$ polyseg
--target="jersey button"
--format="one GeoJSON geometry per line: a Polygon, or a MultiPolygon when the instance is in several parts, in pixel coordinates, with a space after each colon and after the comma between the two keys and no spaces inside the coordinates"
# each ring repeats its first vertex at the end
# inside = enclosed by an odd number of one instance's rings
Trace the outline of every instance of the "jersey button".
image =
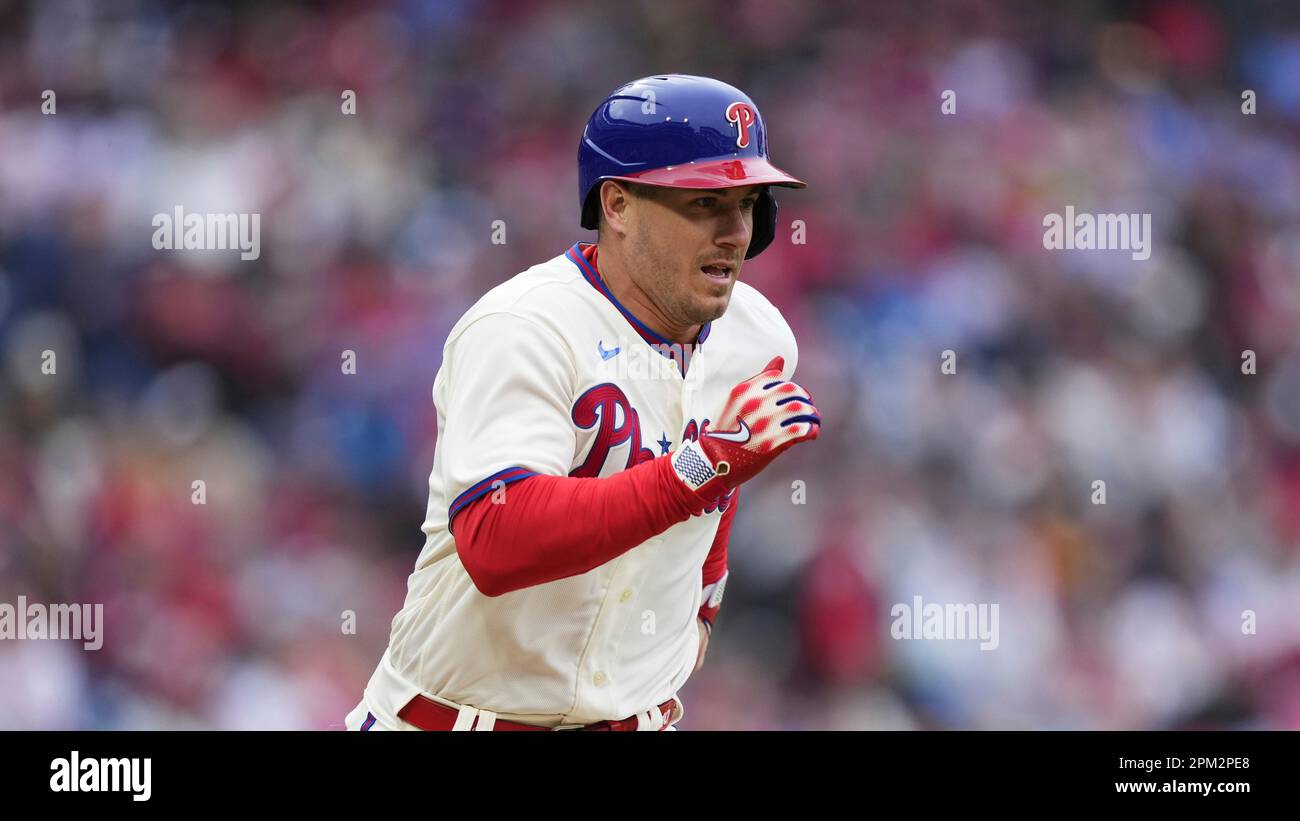
{"type": "Polygon", "coordinates": [[[633,594],[632,589],[628,588],[623,591],[620,597],[619,602],[625,603],[631,599],[633,594]]]}
{"type": "Polygon", "coordinates": [[[596,672],[593,677],[593,681],[596,686],[603,686],[606,682],[607,679],[605,674],[602,672],[596,672]]]}

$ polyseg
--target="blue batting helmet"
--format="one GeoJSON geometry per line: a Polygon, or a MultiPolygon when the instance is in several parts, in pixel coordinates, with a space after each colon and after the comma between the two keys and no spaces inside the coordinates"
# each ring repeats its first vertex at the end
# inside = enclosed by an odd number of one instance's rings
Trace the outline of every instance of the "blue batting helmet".
{"type": "MultiPolygon", "coordinates": [[[[769,163],[766,128],[754,101],[737,88],[711,78],[676,74],[647,77],[629,83],[613,91],[592,114],[584,131],[578,151],[581,227],[594,230],[599,224],[600,208],[597,192],[601,181],[612,179],[665,187],[709,189],[757,185],[778,185],[802,189],[806,184],[769,163]]],[[[757,256],[775,237],[777,204],[769,188],[764,188],[754,207],[752,238],[745,259],[757,256]]]]}

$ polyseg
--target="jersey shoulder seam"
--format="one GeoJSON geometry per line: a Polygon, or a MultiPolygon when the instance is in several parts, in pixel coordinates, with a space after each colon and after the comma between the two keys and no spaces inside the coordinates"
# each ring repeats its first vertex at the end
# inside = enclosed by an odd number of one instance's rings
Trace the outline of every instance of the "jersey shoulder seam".
{"type": "Polygon", "coordinates": [[[577,373],[576,359],[570,345],[560,336],[537,320],[515,310],[513,303],[507,306],[488,310],[476,316],[465,324],[453,337],[449,338],[446,344],[449,346],[460,339],[469,329],[484,319],[495,316],[507,316],[521,320],[529,324],[551,338],[559,347],[567,352],[574,373],[577,373]]]}
{"type": "MultiPolygon", "coordinates": [[[[492,313],[510,312],[522,301],[536,290],[551,286],[566,287],[571,286],[576,279],[582,279],[581,274],[575,268],[569,277],[548,279],[528,284],[520,291],[510,296],[509,301],[497,307],[484,310],[483,317],[492,313]]],[[[542,263],[515,276],[517,278],[550,263],[542,263]]],[[[490,294],[491,290],[495,290],[509,284],[511,280],[507,280],[489,291],[484,297],[490,294]]],[[[470,313],[478,307],[478,302],[465,313],[470,313]]]]}
{"type": "Polygon", "coordinates": [[[581,274],[575,269],[568,278],[563,278],[549,279],[530,284],[523,290],[512,298],[509,305],[505,306],[506,310],[513,309],[517,304],[534,291],[550,286],[557,286],[566,287],[572,285],[575,279],[582,279],[581,274]]]}

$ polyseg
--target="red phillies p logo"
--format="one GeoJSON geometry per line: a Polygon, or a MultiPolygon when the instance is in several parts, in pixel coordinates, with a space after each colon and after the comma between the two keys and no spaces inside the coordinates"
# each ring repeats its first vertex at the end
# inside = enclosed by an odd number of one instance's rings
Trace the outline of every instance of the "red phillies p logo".
{"type": "Polygon", "coordinates": [[[749,104],[737,101],[727,107],[725,115],[728,122],[736,124],[738,128],[738,133],[736,143],[739,148],[746,148],[750,142],[749,129],[754,125],[756,118],[754,110],[749,104]]]}

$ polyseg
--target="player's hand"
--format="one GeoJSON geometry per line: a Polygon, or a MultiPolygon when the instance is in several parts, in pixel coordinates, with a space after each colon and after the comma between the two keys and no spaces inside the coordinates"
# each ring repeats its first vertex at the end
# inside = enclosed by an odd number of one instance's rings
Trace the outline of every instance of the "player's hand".
{"type": "Polygon", "coordinates": [[[673,467],[679,478],[701,498],[710,501],[729,492],[758,473],[779,455],[797,443],[817,438],[822,420],[807,391],[796,383],[780,379],[785,363],[778,355],[762,371],[733,388],[727,402],[714,427],[705,426],[696,442],[687,443],[673,456],[673,467]]]}

